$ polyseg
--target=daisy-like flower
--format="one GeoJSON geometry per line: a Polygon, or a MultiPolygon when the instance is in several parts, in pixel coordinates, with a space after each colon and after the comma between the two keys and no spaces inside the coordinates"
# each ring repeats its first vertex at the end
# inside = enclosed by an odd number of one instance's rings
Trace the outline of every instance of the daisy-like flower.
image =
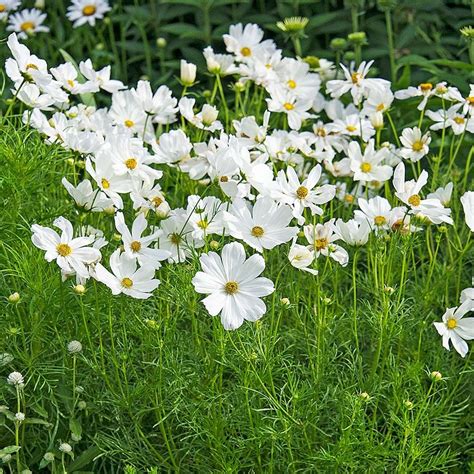
{"type": "Polygon", "coordinates": [[[76,28],[87,23],[91,26],[95,26],[96,20],[101,20],[104,16],[111,8],[107,0],[73,0],[67,11],[67,16],[69,20],[73,22],[73,27],[76,28]]]}
{"type": "Polygon", "coordinates": [[[183,161],[189,158],[192,147],[191,141],[181,129],[173,130],[167,133],[163,133],[158,140],[152,142],[152,147],[155,153],[154,160],[157,163],[167,163],[169,164],[183,161]]]}
{"type": "Polygon", "coordinates": [[[292,167],[288,167],[286,171],[280,170],[274,184],[274,188],[271,192],[271,197],[281,203],[290,205],[293,210],[293,216],[297,218],[300,224],[304,223],[303,211],[307,207],[310,209],[312,214],[322,215],[323,211],[319,205],[324,204],[332,200],[335,196],[336,190],[335,186],[327,184],[316,186],[321,177],[321,165],[316,165],[310,172],[307,178],[301,183],[295,171],[292,167]]]}
{"type": "Polygon", "coordinates": [[[241,326],[244,320],[255,321],[261,318],[266,311],[266,304],[260,299],[274,292],[274,285],[269,279],[258,276],[263,272],[265,265],[264,259],[258,254],[253,255],[247,259],[242,244],[235,242],[224,245],[221,256],[214,252],[201,255],[200,260],[202,270],[195,275],[192,281],[196,292],[209,295],[202,302],[211,316],[221,315],[221,322],[226,330],[233,330],[241,326]]]}
{"type": "Polygon", "coordinates": [[[101,263],[97,264],[94,275],[97,280],[103,283],[112,290],[112,294],[117,295],[121,293],[137,299],[146,299],[152,296],[152,292],[159,286],[160,281],[154,278],[155,270],[154,266],[148,265],[137,268],[137,260],[128,256],[126,253],[121,253],[119,248],[110,256],[110,266],[113,273],[109,272],[101,263]]]}
{"type": "Polygon", "coordinates": [[[40,10],[35,8],[31,9],[26,9],[13,14],[9,16],[8,21],[7,31],[13,31],[17,33],[19,38],[23,39],[40,32],[48,32],[50,31],[49,27],[42,25],[48,15],[40,10]]]}
{"type": "Polygon", "coordinates": [[[313,262],[315,257],[314,251],[310,249],[305,246],[294,243],[290,249],[288,256],[291,265],[296,268],[300,270],[305,271],[314,275],[318,274],[317,270],[310,268],[310,266],[313,262]]]}
{"type": "Polygon", "coordinates": [[[395,98],[401,100],[408,99],[414,97],[422,97],[422,100],[417,107],[418,110],[424,110],[430,97],[434,95],[436,91],[431,83],[422,83],[416,87],[411,86],[406,89],[397,91],[395,93],[395,98]]]}
{"type": "Polygon", "coordinates": [[[441,110],[435,111],[427,110],[425,115],[435,122],[430,128],[432,130],[438,130],[451,127],[452,130],[455,135],[459,135],[467,131],[470,133],[474,133],[474,119],[471,117],[466,117],[464,112],[459,110],[462,106],[462,104],[455,104],[447,110],[439,109],[441,110]]]}
{"type": "Polygon", "coordinates": [[[114,93],[122,89],[126,88],[122,82],[117,80],[110,79],[111,73],[111,66],[107,66],[98,71],[95,70],[90,59],[85,60],[87,61],[81,61],[79,65],[79,69],[83,76],[91,82],[97,85],[97,87],[110,93],[114,93]]]}
{"type": "Polygon", "coordinates": [[[330,257],[342,266],[346,266],[349,260],[349,256],[346,250],[342,247],[334,242],[340,239],[337,229],[334,223],[335,219],[333,219],[323,224],[309,225],[303,226],[304,234],[309,244],[308,249],[314,251],[316,259],[320,255],[330,257]]]}
{"type": "Polygon", "coordinates": [[[223,128],[222,123],[217,119],[219,111],[213,106],[205,103],[200,113],[195,114],[193,109],[195,104],[195,99],[191,99],[187,97],[183,97],[179,102],[179,109],[182,116],[197,128],[213,132],[217,130],[222,130],[223,128]]]}
{"type": "Polygon", "coordinates": [[[76,187],[69,182],[64,176],[61,182],[69,194],[74,200],[77,206],[87,211],[100,212],[112,208],[113,210],[113,202],[102,191],[93,189],[90,180],[86,179],[80,182],[76,187]]]}
{"type": "Polygon", "coordinates": [[[212,74],[221,76],[225,76],[238,73],[238,69],[235,65],[235,58],[233,55],[223,54],[218,54],[214,52],[212,47],[208,46],[203,50],[203,54],[206,60],[208,71],[212,74]]]}
{"type": "Polygon", "coordinates": [[[272,53],[276,48],[276,47],[272,40],[268,40],[262,41],[264,33],[262,29],[257,24],[247,24],[244,26],[240,23],[230,26],[228,34],[224,34],[223,39],[227,49],[227,51],[233,53],[239,61],[248,61],[257,55],[266,53],[272,53]]]}
{"type": "Polygon", "coordinates": [[[429,145],[432,139],[428,131],[424,136],[418,126],[413,128],[405,128],[402,132],[402,136],[400,136],[400,141],[403,146],[400,150],[400,154],[403,158],[411,160],[413,162],[417,162],[429,152],[429,145]]]}
{"type": "Polygon", "coordinates": [[[143,213],[140,213],[133,222],[131,232],[126,224],[122,213],[118,212],[115,216],[115,225],[122,238],[124,252],[128,257],[137,259],[140,265],[147,265],[157,269],[161,266],[160,262],[170,257],[170,251],[153,248],[149,248],[151,244],[157,242],[158,238],[161,234],[160,229],[146,236],[141,236],[148,225],[147,221],[143,213]]]}
{"type": "Polygon", "coordinates": [[[265,249],[271,249],[294,238],[298,230],[296,227],[288,227],[289,224],[293,217],[291,208],[285,204],[279,205],[274,202],[269,196],[257,199],[254,206],[249,205],[242,199],[235,199],[228,212],[224,212],[224,216],[230,233],[234,238],[241,239],[257,251],[261,252],[265,249]]]}
{"type": "Polygon", "coordinates": [[[99,88],[97,84],[92,82],[80,83],[78,80],[78,71],[71,63],[67,62],[67,63],[62,64],[55,68],[49,69],[55,78],[61,85],[67,91],[72,94],[80,94],[92,92],[97,92],[99,88]]]}
{"type": "Polygon", "coordinates": [[[21,0],[1,0],[0,3],[0,20],[3,20],[7,18],[10,13],[18,8],[21,4],[21,0]]]}
{"type": "Polygon", "coordinates": [[[188,196],[188,204],[186,212],[189,217],[188,221],[193,228],[192,237],[196,239],[204,239],[207,235],[214,234],[222,234],[224,229],[223,220],[222,202],[217,198],[213,196],[209,196],[202,198],[196,195],[188,196]]]}
{"type": "Polygon", "coordinates": [[[278,112],[285,113],[288,118],[288,124],[291,129],[296,130],[300,129],[303,121],[312,116],[308,111],[312,106],[312,100],[308,98],[299,98],[291,92],[287,92],[280,88],[276,87],[272,87],[270,90],[271,98],[266,99],[268,106],[268,110],[272,112],[278,112]]]}
{"type": "Polygon", "coordinates": [[[354,63],[351,64],[349,69],[342,65],[341,66],[344,73],[345,79],[341,80],[337,79],[328,81],[326,85],[328,93],[335,98],[339,98],[346,93],[350,91],[354,102],[357,106],[361,102],[363,98],[369,96],[371,92],[377,89],[386,89],[390,88],[390,82],[383,79],[373,78],[367,78],[367,75],[374,61],[367,62],[363,61],[356,70],[354,63]]]}
{"type": "Polygon", "coordinates": [[[354,174],[353,181],[362,181],[369,182],[373,181],[382,182],[386,181],[391,178],[393,171],[392,167],[383,164],[387,154],[387,149],[385,148],[375,151],[375,145],[374,140],[370,140],[363,154],[358,142],[353,141],[349,144],[348,151],[348,156],[350,159],[350,167],[354,174]]]}
{"type": "Polygon", "coordinates": [[[55,260],[63,272],[67,274],[77,273],[80,277],[89,278],[89,271],[86,265],[92,264],[100,260],[101,256],[100,252],[95,248],[89,247],[94,241],[94,237],[80,237],[74,238],[72,223],[63,217],[59,217],[52,224],[62,231],[60,235],[52,229],[35,224],[32,227],[33,234],[32,241],[35,246],[46,251],[45,258],[48,262],[55,260]]]}
{"type": "Polygon", "coordinates": [[[152,116],[154,123],[166,124],[173,123],[176,119],[176,114],[178,110],[177,106],[178,100],[172,96],[172,92],[167,86],[163,85],[161,86],[153,93],[149,81],[142,80],[138,82],[136,90],[132,91],[137,101],[141,106],[144,112],[148,115],[152,116]]]}
{"type": "Polygon", "coordinates": [[[357,219],[352,219],[346,222],[341,219],[337,219],[336,223],[335,221],[336,232],[343,241],[348,244],[352,246],[361,246],[366,244],[368,240],[370,233],[370,228],[369,224],[367,220],[358,221],[357,219]]]}
{"type": "Polygon", "coordinates": [[[360,210],[354,210],[355,218],[358,222],[368,222],[371,229],[378,233],[382,230],[390,230],[393,223],[394,217],[399,215],[398,211],[394,213],[390,204],[387,199],[380,196],[377,196],[368,200],[361,198],[358,199],[360,210]]]}
{"type": "Polygon", "coordinates": [[[462,204],[465,216],[465,222],[472,232],[474,232],[474,191],[466,191],[460,199],[462,204]]]}
{"type": "Polygon", "coordinates": [[[468,351],[468,344],[464,341],[474,339],[474,318],[463,318],[463,316],[469,312],[474,310],[474,300],[467,299],[458,307],[448,308],[442,318],[443,322],[434,322],[436,329],[443,339],[443,347],[450,351],[450,347],[449,343],[451,342],[455,350],[463,357],[465,357],[468,351]]]}

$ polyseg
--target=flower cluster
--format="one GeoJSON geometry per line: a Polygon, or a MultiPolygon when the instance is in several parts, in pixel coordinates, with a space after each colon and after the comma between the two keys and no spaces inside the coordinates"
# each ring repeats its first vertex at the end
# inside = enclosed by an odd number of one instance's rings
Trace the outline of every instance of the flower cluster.
{"type": "MultiPolygon", "coordinates": [[[[391,234],[409,235],[424,231],[429,225],[453,225],[449,204],[454,185],[450,182],[430,193],[428,171],[421,168],[421,161],[429,154],[433,136],[441,131],[464,135],[473,132],[474,85],[468,98],[447,84],[424,84],[393,93],[389,80],[371,77],[372,61],[337,69],[332,62],[320,59],[316,68],[299,58],[284,57],[273,41],[263,39],[263,32],[256,24],[237,24],[223,38],[227,53],[216,53],[209,46],[204,51],[208,71],[214,78],[214,88],[204,103],[186,93],[196,82],[196,67],[183,61],[181,67],[182,97],[178,100],[166,85],[154,90],[145,79],[132,88],[110,78],[110,66],[97,71],[90,60],[80,62],[78,68],[68,62],[52,68],[35,56],[12,34],[7,41],[13,56],[6,62],[6,72],[14,83],[13,95],[29,107],[22,119],[43,134],[49,144],[57,144],[83,157],[87,178],[71,183],[64,177],[63,185],[81,211],[114,213],[115,230],[120,236],[121,246],[110,253],[109,266],[103,263],[102,249],[108,245],[102,230],[83,225],[74,231],[71,223],[61,216],[53,223],[62,233],[34,224],[33,243],[45,251],[47,261],[56,260],[65,278],[75,275],[81,286],[91,277],[107,285],[114,294],[122,293],[135,298],[149,298],[160,283],[154,276],[162,264],[180,264],[203,250],[214,239],[239,240],[257,253],[247,259],[244,247],[239,241],[225,244],[220,255],[211,251],[200,256],[201,271],[192,279],[196,291],[207,295],[203,302],[210,315],[220,315],[225,329],[236,329],[245,320],[255,321],[267,311],[262,299],[274,291],[273,282],[260,276],[266,265],[261,254],[285,244],[290,265],[315,276],[322,258],[346,267],[350,258],[348,247],[365,245],[370,239],[389,238],[391,234]],[[206,187],[205,193],[189,195],[181,207],[172,207],[161,184],[164,178],[184,175],[206,187]],[[396,131],[390,113],[395,100],[419,99],[420,120],[417,126],[396,131]],[[231,78],[236,97],[231,117],[222,84],[225,78],[231,78]],[[380,140],[387,119],[394,143],[380,140]],[[97,107],[103,94],[110,94],[110,107],[97,107]],[[442,110],[428,110],[433,100],[442,100],[442,110]],[[135,216],[128,224],[129,208],[133,208],[135,216]],[[347,221],[337,215],[351,215],[347,221]]],[[[446,341],[450,338],[460,352],[466,353],[456,337],[468,339],[474,334],[468,323],[453,325],[447,315],[442,335],[446,341]]],[[[473,229],[473,193],[466,193],[462,199],[467,224],[473,229]]],[[[464,305],[455,314],[458,319],[472,306],[464,305]]]]}

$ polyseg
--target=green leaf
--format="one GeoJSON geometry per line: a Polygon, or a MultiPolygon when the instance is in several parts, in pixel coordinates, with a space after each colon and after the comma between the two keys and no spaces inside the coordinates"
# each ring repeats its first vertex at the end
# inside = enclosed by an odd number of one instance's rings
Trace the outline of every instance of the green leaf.
{"type": "Polygon", "coordinates": [[[69,422],[69,426],[70,430],[75,436],[80,437],[82,436],[82,428],[80,423],[78,419],[74,418],[71,418],[69,422]]]}
{"type": "Polygon", "coordinates": [[[10,454],[12,454],[17,452],[22,448],[19,446],[13,446],[13,445],[4,448],[0,450],[0,456],[4,456],[10,454]]]}

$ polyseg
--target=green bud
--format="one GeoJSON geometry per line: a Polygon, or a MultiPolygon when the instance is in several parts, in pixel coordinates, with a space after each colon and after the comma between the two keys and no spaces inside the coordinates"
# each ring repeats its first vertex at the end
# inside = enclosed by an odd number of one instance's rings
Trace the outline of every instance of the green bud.
{"type": "Polygon", "coordinates": [[[348,41],[353,44],[356,45],[363,45],[367,44],[367,40],[366,33],[364,32],[353,32],[348,35],[348,41]]]}
{"type": "Polygon", "coordinates": [[[156,41],[157,47],[163,49],[167,46],[167,40],[165,38],[161,37],[158,37],[156,41]]]}
{"type": "Polygon", "coordinates": [[[302,60],[305,62],[313,69],[316,69],[320,67],[320,62],[318,57],[314,56],[307,56],[302,60]]]}
{"type": "Polygon", "coordinates": [[[331,40],[330,44],[330,48],[335,51],[342,51],[347,47],[347,43],[346,39],[342,38],[335,38],[331,40]]]}

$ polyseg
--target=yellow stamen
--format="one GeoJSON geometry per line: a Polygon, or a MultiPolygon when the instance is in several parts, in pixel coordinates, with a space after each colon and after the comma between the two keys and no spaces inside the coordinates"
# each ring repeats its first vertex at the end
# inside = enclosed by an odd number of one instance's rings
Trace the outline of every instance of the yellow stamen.
{"type": "Polygon", "coordinates": [[[297,85],[295,81],[293,80],[288,80],[287,84],[290,89],[295,89],[297,85]]]}
{"type": "Polygon", "coordinates": [[[328,241],[326,238],[319,238],[321,239],[316,239],[314,243],[314,248],[319,251],[320,250],[326,248],[329,242],[328,241]]]}
{"type": "Polygon", "coordinates": [[[152,201],[155,207],[158,207],[163,203],[163,199],[159,198],[161,197],[155,196],[157,197],[152,198],[152,201]]]}
{"type": "Polygon", "coordinates": [[[30,21],[25,21],[27,22],[23,22],[20,26],[20,29],[25,32],[33,31],[35,27],[36,26],[34,22],[30,21]]]}
{"type": "Polygon", "coordinates": [[[361,74],[357,72],[353,72],[351,75],[351,79],[353,84],[358,84],[362,78],[362,76],[361,74]]]}
{"type": "Polygon", "coordinates": [[[446,323],[447,328],[452,330],[453,329],[457,327],[457,320],[453,318],[449,318],[446,323]]]}
{"type": "Polygon", "coordinates": [[[121,284],[124,288],[131,288],[133,286],[133,282],[130,278],[126,277],[122,279],[121,284]]]}
{"type": "Polygon", "coordinates": [[[244,48],[241,48],[240,53],[243,55],[241,56],[247,57],[251,56],[252,52],[250,48],[246,47],[242,47],[244,48]]]}
{"type": "Polygon", "coordinates": [[[361,171],[365,173],[371,172],[372,166],[370,163],[366,162],[362,162],[360,166],[361,171]]]}
{"type": "Polygon", "coordinates": [[[264,233],[264,229],[260,226],[254,226],[251,230],[251,232],[252,236],[257,237],[257,238],[262,237],[264,233]]]}
{"type": "Polygon", "coordinates": [[[83,15],[88,16],[94,15],[96,12],[96,7],[93,5],[86,5],[83,9],[82,11],[83,15]]]}
{"type": "Polygon", "coordinates": [[[381,226],[385,224],[386,222],[386,218],[383,216],[379,215],[374,217],[374,222],[377,226],[381,226]]]}
{"type": "Polygon", "coordinates": [[[229,181],[229,178],[226,176],[221,176],[220,179],[220,181],[224,183],[229,181]]]}
{"type": "Polygon", "coordinates": [[[110,187],[110,183],[107,179],[103,178],[102,178],[101,182],[102,188],[107,189],[110,187]]]}
{"type": "Polygon", "coordinates": [[[126,167],[131,170],[133,170],[136,168],[137,164],[137,160],[134,158],[128,158],[125,162],[126,167]]]}
{"type": "Polygon", "coordinates": [[[56,247],[57,252],[60,256],[65,257],[69,256],[72,252],[72,249],[68,244],[64,243],[60,243],[62,244],[58,244],[56,247]]]}
{"type": "Polygon", "coordinates": [[[225,284],[224,289],[225,293],[229,294],[230,295],[235,294],[238,290],[238,283],[234,281],[230,281],[225,284]]]}
{"type": "Polygon", "coordinates": [[[461,125],[465,123],[465,119],[463,117],[459,116],[458,116],[453,119],[456,124],[461,125]]]}
{"type": "Polygon", "coordinates": [[[415,194],[411,196],[410,196],[408,200],[408,203],[413,206],[416,207],[420,205],[421,201],[421,199],[419,195],[415,194]]]}
{"type": "Polygon", "coordinates": [[[351,133],[356,131],[357,129],[357,127],[352,125],[347,125],[346,128],[347,131],[351,133]]]}
{"type": "Polygon", "coordinates": [[[422,92],[426,93],[432,90],[433,86],[431,83],[421,83],[419,87],[422,92]]]}
{"type": "Polygon", "coordinates": [[[202,228],[200,229],[205,229],[207,228],[209,224],[208,224],[207,220],[203,219],[197,222],[198,227],[202,228]]]}
{"type": "Polygon", "coordinates": [[[422,141],[420,140],[416,141],[412,144],[412,150],[416,152],[418,152],[422,150],[424,145],[422,141]]]}
{"type": "Polygon", "coordinates": [[[283,106],[286,110],[290,111],[294,109],[295,107],[294,105],[288,102],[287,102],[283,104],[283,106]]]}
{"type": "Polygon", "coordinates": [[[344,197],[345,202],[349,203],[349,204],[353,203],[355,198],[354,197],[354,196],[350,194],[346,194],[344,197]]]}
{"type": "Polygon", "coordinates": [[[128,120],[128,119],[124,121],[124,125],[128,128],[129,128],[133,127],[135,123],[131,120],[128,120]]]}
{"type": "Polygon", "coordinates": [[[134,252],[138,252],[140,251],[142,246],[140,242],[138,241],[132,241],[130,245],[131,250],[134,252]]]}
{"type": "Polygon", "coordinates": [[[299,199],[303,199],[308,195],[309,191],[305,186],[300,186],[296,191],[296,195],[299,199]]]}

